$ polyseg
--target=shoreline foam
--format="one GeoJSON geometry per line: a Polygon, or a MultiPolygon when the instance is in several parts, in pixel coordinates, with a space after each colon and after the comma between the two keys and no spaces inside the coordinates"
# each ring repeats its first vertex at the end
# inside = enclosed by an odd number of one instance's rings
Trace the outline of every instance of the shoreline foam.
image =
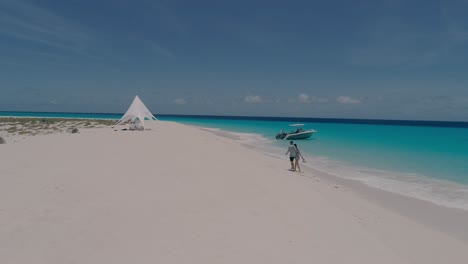
{"type": "MultiPolygon", "coordinates": [[[[468,211],[468,185],[453,182],[445,180],[431,178],[420,174],[383,170],[352,165],[347,163],[326,158],[303,153],[308,163],[301,163],[301,167],[306,167],[333,176],[347,180],[354,180],[370,187],[411,198],[427,201],[436,205],[468,211]]],[[[274,144],[274,141],[268,139],[259,134],[251,133],[245,133],[223,130],[224,129],[194,126],[213,133],[216,135],[226,137],[237,141],[242,144],[249,146],[271,156],[283,159],[285,155],[281,155],[285,150],[274,144]]]]}
{"type": "MultiPolygon", "coordinates": [[[[381,206],[438,230],[448,233],[464,241],[468,241],[468,231],[465,226],[468,221],[468,186],[443,180],[429,178],[425,176],[416,174],[395,172],[355,166],[326,158],[304,155],[308,163],[300,163],[302,169],[310,174],[320,175],[322,180],[329,181],[329,184],[351,189],[361,196],[381,206]],[[363,170],[387,176],[400,177],[410,175],[417,179],[417,183],[397,180],[392,189],[382,187],[382,182],[387,183],[388,179],[379,177],[368,173],[365,179],[354,177],[346,177],[350,171],[358,172],[363,170]],[[465,198],[457,204],[457,199],[451,201],[442,193],[440,199],[436,199],[432,196],[433,186],[448,186],[452,190],[460,190],[465,198]],[[325,164],[325,167],[331,166],[339,169],[332,172],[322,166],[317,168],[317,161],[325,164]],[[419,185],[422,181],[429,185],[421,192],[414,192],[421,189],[419,185]],[[409,183],[416,185],[410,186],[405,186],[409,183]],[[365,180],[371,177],[371,181],[365,180]]],[[[219,136],[228,138],[258,152],[280,160],[287,165],[287,160],[282,153],[286,150],[275,145],[273,141],[268,139],[259,134],[229,131],[217,128],[210,128],[194,126],[199,129],[207,131],[219,136]],[[252,147],[251,143],[258,143],[259,138],[263,145],[259,147],[252,147]],[[244,139],[250,137],[249,141],[244,139]]],[[[310,180],[316,180],[313,176],[310,180]]]]}

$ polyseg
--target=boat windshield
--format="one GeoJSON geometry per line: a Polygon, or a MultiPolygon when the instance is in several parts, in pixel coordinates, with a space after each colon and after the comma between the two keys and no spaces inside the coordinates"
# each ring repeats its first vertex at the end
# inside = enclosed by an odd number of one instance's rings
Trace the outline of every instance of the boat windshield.
{"type": "Polygon", "coordinates": [[[304,131],[304,129],[300,127],[292,131],[290,132],[292,133],[299,133],[304,131]]]}

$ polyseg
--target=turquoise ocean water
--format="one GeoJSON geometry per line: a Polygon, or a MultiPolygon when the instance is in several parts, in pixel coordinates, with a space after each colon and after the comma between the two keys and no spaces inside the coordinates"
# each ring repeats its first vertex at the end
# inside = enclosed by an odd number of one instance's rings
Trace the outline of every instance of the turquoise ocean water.
{"type": "MultiPolygon", "coordinates": [[[[275,140],[274,136],[281,129],[288,130],[291,122],[299,122],[318,131],[311,139],[296,142],[308,161],[305,165],[317,170],[343,178],[358,180],[370,186],[401,194],[415,197],[441,205],[468,210],[468,123],[437,123],[397,122],[380,122],[376,121],[360,122],[333,120],[320,120],[276,118],[237,118],[221,117],[157,116],[161,120],[172,121],[224,131],[237,138],[240,142],[254,147],[263,152],[283,158],[288,142],[275,140]]],[[[41,113],[14,112],[0,112],[0,116],[17,116],[118,119],[120,114],[41,113]]],[[[285,167],[289,166],[285,159],[285,167]]]]}

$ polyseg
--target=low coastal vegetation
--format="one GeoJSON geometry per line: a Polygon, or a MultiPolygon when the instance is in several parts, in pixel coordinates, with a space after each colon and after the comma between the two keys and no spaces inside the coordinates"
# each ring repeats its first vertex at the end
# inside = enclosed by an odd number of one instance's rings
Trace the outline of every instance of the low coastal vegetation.
{"type": "Polygon", "coordinates": [[[73,134],[79,132],[79,128],[94,128],[110,126],[115,124],[115,120],[89,119],[75,119],[53,118],[24,118],[4,117],[0,117],[0,132],[4,132],[9,135],[16,136],[32,136],[40,134],[46,134],[68,132],[73,134]]]}

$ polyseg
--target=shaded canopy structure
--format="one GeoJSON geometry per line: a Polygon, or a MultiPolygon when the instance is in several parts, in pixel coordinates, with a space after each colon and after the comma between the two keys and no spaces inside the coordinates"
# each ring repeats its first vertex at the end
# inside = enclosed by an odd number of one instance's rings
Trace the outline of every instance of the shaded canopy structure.
{"type": "Polygon", "coordinates": [[[145,119],[152,120],[157,120],[157,119],[148,109],[137,95],[134,99],[132,103],[129,108],[123,116],[117,123],[118,124],[122,124],[128,121],[132,122],[138,120],[142,123],[142,124],[144,128],[144,121],[145,119]]]}

